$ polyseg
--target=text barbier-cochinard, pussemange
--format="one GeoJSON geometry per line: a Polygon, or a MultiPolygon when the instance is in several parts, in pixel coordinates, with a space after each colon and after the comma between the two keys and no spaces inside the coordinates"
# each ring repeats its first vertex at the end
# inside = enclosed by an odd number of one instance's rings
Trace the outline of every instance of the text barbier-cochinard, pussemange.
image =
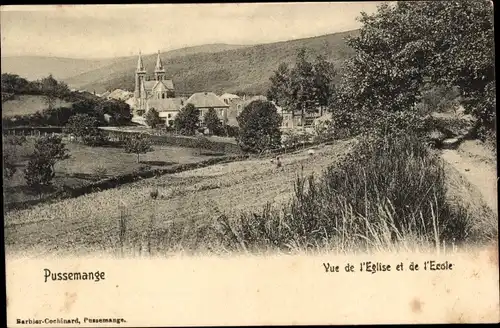
{"type": "MultiPolygon", "coordinates": [[[[81,324],[80,318],[67,319],[65,318],[58,318],[56,319],[46,318],[44,319],[17,319],[16,324],[26,325],[47,324],[81,324]]],[[[124,323],[127,321],[123,318],[93,318],[83,317],[83,323],[124,323]]]]}
{"type": "Polygon", "coordinates": [[[53,273],[48,269],[44,269],[44,282],[53,281],[60,281],[81,280],[85,280],[97,282],[105,280],[105,271],[85,272],[57,272],[53,273]]]}

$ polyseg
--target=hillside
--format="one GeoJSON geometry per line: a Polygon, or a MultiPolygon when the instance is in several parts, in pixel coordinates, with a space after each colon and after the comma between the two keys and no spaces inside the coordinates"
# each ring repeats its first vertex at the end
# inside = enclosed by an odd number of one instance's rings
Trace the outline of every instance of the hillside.
{"type": "MultiPolygon", "coordinates": [[[[170,56],[171,52],[162,54],[162,59],[166,68],[167,76],[171,77],[176,85],[177,90],[183,92],[208,91],[219,92],[233,92],[241,91],[259,94],[265,93],[269,84],[269,77],[281,62],[294,63],[298,48],[305,47],[315,54],[321,54],[338,66],[353,52],[345,43],[344,37],[357,33],[357,31],[349,31],[322,36],[260,45],[212,53],[199,53],[181,56],[170,56]]],[[[66,80],[69,86],[99,92],[120,88],[132,91],[134,87],[134,74],[137,57],[123,60],[111,65],[76,76],[66,80]]],[[[156,54],[144,56],[144,63],[148,72],[152,73],[155,64],[156,54]]]]}
{"type": "MultiPolygon", "coordinates": [[[[121,58],[112,64],[96,69],[65,79],[65,81],[71,88],[84,89],[90,91],[96,90],[96,92],[101,93],[109,89],[113,90],[118,88],[125,89],[121,86],[108,88],[107,86],[100,85],[128,73],[134,71],[137,64],[137,56],[129,56],[121,58]]],[[[165,52],[161,52],[161,56],[162,60],[167,61],[174,58],[198,54],[203,54],[216,53],[224,51],[249,47],[244,45],[216,44],[206,44],[208,45],[195,46],[178,49],[165,52]]],[[[144,63],[150,71],[155,67],[157,53],[143,56],[144,63]]],[[[126,89],[133,91],[133,87],[126,89]]],[[[132,79],[135,77],[132,74],[132,79]]]]}
{"type": "Polygon", "coordinates": [[[60,80],[92,70],[107,66],[121,60],[121,58],[107,59],[80,59],[53,57],[31,56],[14,56],[10,57],[1,57],[1,73],[7,73],[16,74],[27,79],[32,81],[46,77],[50,74],[52,74],[54,78],[60,80]]]}
{"type": "MultiPolygon", "coordinates": [[[[114,58],[96,59],[82,59],[55,57],[37,56],[10,56],[1,58],[2,73],[9,73],[16,74],[30,80],[36,80],[51,74],[58,80],[70,78],[87,72],[96,70],[98,71],[102,68],[115,64],[126,63],[134,62],[137,56],[126,56],[114,58]]],[[[206,45],[187,47],[166,52],[163,55],[167,58],[189,55],[199,53],[209,53],[241,48],[247,46],[241,45],[217,44],[208,44],[206,45]]],[[[78,87],[78,83],[73,84],[78,87]]]]}

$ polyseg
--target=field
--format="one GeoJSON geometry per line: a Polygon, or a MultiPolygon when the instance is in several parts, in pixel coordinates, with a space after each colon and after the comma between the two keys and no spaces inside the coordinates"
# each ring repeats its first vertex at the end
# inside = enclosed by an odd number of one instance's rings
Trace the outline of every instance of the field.
{"type": "MultiPolygon", "coordinates": [[[[33,114],[37,112],[37,111],[41,111],[47,108],[45,101],[43,96],[37,95],[18,95],[14,97],[16,98],[3,102],[2,103],[2,117],[8,117],[16,115],[24,115],[33,114]]],[[[54,105],[55,109],[57,107],[71,106],[71,103],[60,99],[56,99],[54,105]]]]}
{"type": "MultiPolygon", "coordinates": [[[[204,150],[176,147],[154,146],[154,151],[149,153],[140,155],[140,163],[137,163],[137,155],[126,153],[123,149],[110,147],[91,147],[76,143],[66,143],[70,153],[70,158],[56,164],[55,186],[64,186],[75,187],[83,185],[100,178],[129,173],[150,167],[166,167],[176,164],[180,164],[198,162],[221,154],[204,150]]],[[[19,148],[17,170],[13,178],[5,182],[5,202],[12,202],[23,201],[39,197],[29,192],[25,183],[23,171],[28,161],[28,156],[32,153],[34,142],[30,137],[27,142],[19,148]]]]}
{"type": "Polygon", "coordinates": [[[312,157],[305,150],[286,155],[282,159],[283,167],[279,168],[268,159],[255,159],[225,164],[221,164],[157,178],[147,179],[121,187],[66,200],[51,204],[43,204],[30,209],[8,212],[5,219],[5,242],[7,251],[28,251],[30,256],[41,252],[45,254],[98,252],[115,251],[118,242],[120,213],[126,213],[128,220],[126,224],[128,243],[132,245],[130,250],[139,250],[145,241],[146,228],[151,225],[151,217],[154,216],[154,229],[162,229],[175,222],[189,220],[206,221],[222,213],[229,215],[252,209],[260,209],[268,202],[273,202],[278,205],[289,200],[294,192],[294,182],[301,170],[304,175],[314,172],[320,172],[329,165],[341,160],[350,149],[354,141],[339,141],[332,145],[320,146],[312,157]],[[151,200],[149,194],[153,187],[158,187],[160,197],[156,200],[151,200]]]}

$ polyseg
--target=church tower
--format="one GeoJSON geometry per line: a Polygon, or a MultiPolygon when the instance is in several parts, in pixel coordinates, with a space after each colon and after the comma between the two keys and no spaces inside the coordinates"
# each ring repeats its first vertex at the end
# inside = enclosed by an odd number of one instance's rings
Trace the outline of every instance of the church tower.
{"type": "Polygon", "coordinates": [[[141,85],[144,80],[146,73],[146,71],[144,67],[142,59],[141,52],[139,52],[139,56],[137,64],[137,66],[135,74],[135,84],[134,97],[137,99],[141,98],[141,85]]]}
{"type": "Polygon", "coordinates": [[[155,69],[155,73],[154,71],[156,81],[160,81],[164,80],[166,72],[163,66],[160,56],[160,51],[158,51],[157,59],[155,69]]]}

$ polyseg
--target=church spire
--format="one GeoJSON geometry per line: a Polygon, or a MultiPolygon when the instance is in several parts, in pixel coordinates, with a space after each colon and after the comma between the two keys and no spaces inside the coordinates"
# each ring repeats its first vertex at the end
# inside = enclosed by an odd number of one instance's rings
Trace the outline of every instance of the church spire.
{"type": "Polygon", "coordinates": [[[137,72],[141,72],[145,71],[142,59],[141,53],[139,50],[139,55],[137,64],[137,68],[136,70],[137,72]]]}
{"type": "Polygon", "coordinates": [[[160,52],[158,49],[157,59],[156,63],[155,72],[165,72],[160,56],[160,52]]]}
{"type": "Polygon", "coordinates": [[[157,81],[161,81],[164,80],[166,71],[165,70],[162,63],[160,56],[160,52],[158,49],[157,60],[155,70],[155,77],[157,81]]]}

